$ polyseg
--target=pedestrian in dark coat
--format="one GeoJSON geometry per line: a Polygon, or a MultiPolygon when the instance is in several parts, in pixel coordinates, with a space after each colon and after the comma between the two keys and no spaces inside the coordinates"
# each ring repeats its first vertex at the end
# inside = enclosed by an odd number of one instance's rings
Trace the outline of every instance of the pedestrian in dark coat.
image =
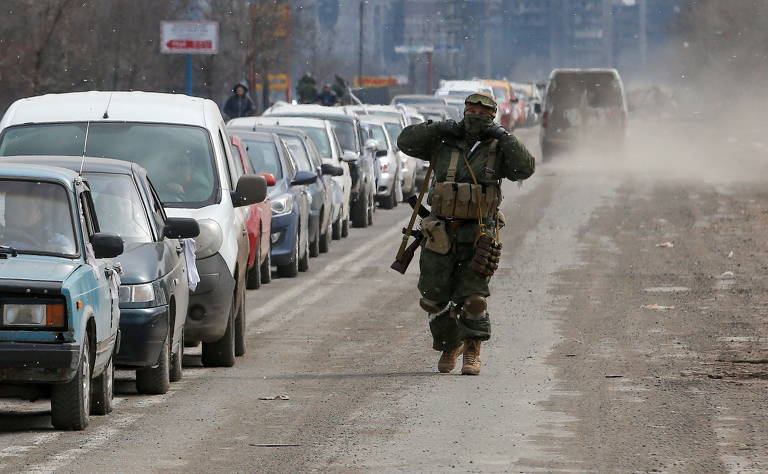
{"type": "Polygon", "coordinates": [[[224,108],[225,115],[230,119],[255,115],[254,114],[253,102],[248,98],[246,94],[248,90],[244,84],[240,83],[233,86],[233,94],[227,101],[224,108]]]}

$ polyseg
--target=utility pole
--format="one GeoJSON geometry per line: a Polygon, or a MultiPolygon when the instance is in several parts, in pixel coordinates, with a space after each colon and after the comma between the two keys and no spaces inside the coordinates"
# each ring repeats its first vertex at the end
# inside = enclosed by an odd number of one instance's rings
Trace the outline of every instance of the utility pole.
{"type": "Polygon", "coordinates": [[[366,0],[360,0],[359,9],[359,45],[358,52],[359,56],[358,61],[358,76],[360,81],[362,81],[363,71],[364,45],[363,47],[364,35],[364,5],[366,0]]]}
{"type": "Polygon", "coordinates": [[[647,65],[647,54],[648,50],[647,35],[647,5],[646,0],[638,0],[638,11],[639,19],[638,17],[639,35],[639,45],[640,65],[644,72],[647,65]]]}

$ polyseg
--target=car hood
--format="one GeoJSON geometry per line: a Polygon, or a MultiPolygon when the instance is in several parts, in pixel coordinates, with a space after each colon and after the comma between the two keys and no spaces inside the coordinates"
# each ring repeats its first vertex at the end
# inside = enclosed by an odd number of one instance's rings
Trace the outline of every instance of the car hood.
{"type": "Polygon", "coordinates": [[[25,255],[20,255],[16,257],[10,257],[6,259],[0,259],[0,279],[17,280],[42,281],[49,281],[62,282],[75,270],[80,266],[80,262],[61,258],[25,255]]]}
{"type": "Polygon", "coordinates": [[[123,272],[120,277],[123,284],[138,284],[151,282],[162,276],[161,273],[162,263],[166,257],[164,254],[166,246],[155,243],[126,243],[124,249],[124,253],[114,260],[121,264],[123,272]]]}

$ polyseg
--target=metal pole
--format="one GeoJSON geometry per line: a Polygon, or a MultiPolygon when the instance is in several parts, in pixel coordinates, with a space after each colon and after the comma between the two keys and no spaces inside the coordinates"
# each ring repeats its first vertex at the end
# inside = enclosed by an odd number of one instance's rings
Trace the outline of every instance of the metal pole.
{"type": "Polygon", "coordinates": [[[359,6],[359,49],[358,53],[359,55],[358,62],[359,60],[358,69],[358,76],[362,82],[363,70],[363,61],[364,49],[363,45],[364,33],[363,27],[364,23],[364,6],[365,0],[361,0],[359,6]]]}
{"type": "Polygon", "coordinates": [[[193,93],[193,58],[191,54],[188,54],[186,58],[186,94],[191,96],[193,93]]]}
{"type": "Polygon", "coordinates": [[[431,95],[433,91],[433,60],[432,62],[433,54],[431,51],[426,52],[427,72],[427,89],[426,94],[431,95]]]}

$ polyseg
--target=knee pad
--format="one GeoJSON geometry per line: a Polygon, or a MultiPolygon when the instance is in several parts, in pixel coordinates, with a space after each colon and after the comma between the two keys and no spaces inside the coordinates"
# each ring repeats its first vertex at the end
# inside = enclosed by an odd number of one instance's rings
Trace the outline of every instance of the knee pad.
{"type": "Polygon", "coordinates": [[[468,297],[464,300],[463,307],[463,312],[466,317],[472,319],[480,319],[486,315],[487,305],[486,300],[484,297],[477,295],[473,295],[468,297]]]}
{"type": "Polygon", "coordinates": [[[419,303],[421,308],[428,313],[433,314],[440,313],[444,309],[446,305],[421,297],[419,303]]]}

